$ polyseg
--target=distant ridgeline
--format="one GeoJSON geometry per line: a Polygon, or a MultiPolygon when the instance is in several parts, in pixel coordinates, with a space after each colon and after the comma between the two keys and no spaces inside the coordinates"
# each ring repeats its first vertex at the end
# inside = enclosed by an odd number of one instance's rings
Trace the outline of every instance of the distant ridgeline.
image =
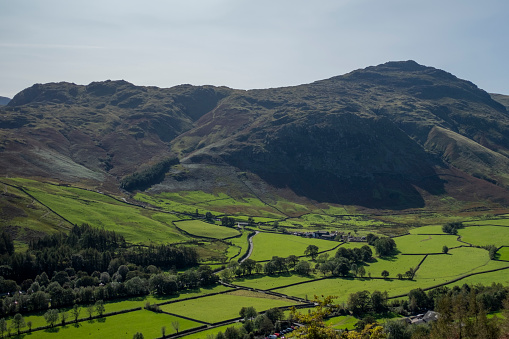
{"type": "Polygon", "coordinates": [[[8,99],[10,98],[0,96],[0,106],[4,106],[8,104],[11,99],[8,99]]]}
{"type": "Polygon", "coordinates": [[[171,166],[179,164],[179,159],[175,157],[171,157],[165,159],[146,169],[140,172],[136,172],[123,178],[120,184],[120,187],[128,191],[140,190],[144,190],[148,188],[153,185],[157,184],[163,181],[165,176],[165,173],[168,172],[171,166]]]}

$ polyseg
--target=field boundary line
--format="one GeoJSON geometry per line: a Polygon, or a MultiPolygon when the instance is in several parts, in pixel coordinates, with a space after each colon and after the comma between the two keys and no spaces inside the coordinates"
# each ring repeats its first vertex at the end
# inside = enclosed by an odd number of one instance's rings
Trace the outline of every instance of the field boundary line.
{"type": "MultiPolygon", "coordinates": [[[[436,288],[448,285],[466,278],[476,275],[495,272],[498,271],[509,269],[509,266],[501,268],[499,268],[485,271],[472,273],[465,275],[459,277],[449,281],[439,284],[424,288],[422,288],[423,291],[427,291],[436,288]]],[[[386,299],[391,299],[403,297],[408,295],[408,293],[404,294],[402,294],[394,296],[389,297],[386,299]]]]}
{"type": "MultiPolygon", "coordinates": [[[[6,183],[2,181],[0,181],[3,184],[11,187],[16,189],[20,191],[34,200],[46,208],[51,212],[72,226],[76,225],[58,213],[45,204],[40,201],[40,200],[36,198],[31,194],[27,192],[23,186],[18,186],[6,183]]],[[[67,230],[69,230],[72,228],[69,228],[61,227],[67,230]]]]}
{"type": "Polygon", "coordinates": [[[182,318],[188,320],[206,325],[210,325],[213,323],[210,323],[199,320],[185,316],[161,310],[161,311],[158,312],[154,311],[152,312],[157,313],[161,313],[177,317],[182,318]]]}
{"type": "Polygon", "coordinates": [[[222,285],[229,287],[230,287],[234,290],[229,290],[218,292],[211,293],[203,295],[193,296],[194,297],[183,298],[175,300],[171,300],[156,304],[156,305],[161,306],[162,306],[183,301],[192,300],[207,297],[216,295],[223,294],[235,291],[239,289],[238,287],[233,287],[225,285],[221,282],[222,285]]]}

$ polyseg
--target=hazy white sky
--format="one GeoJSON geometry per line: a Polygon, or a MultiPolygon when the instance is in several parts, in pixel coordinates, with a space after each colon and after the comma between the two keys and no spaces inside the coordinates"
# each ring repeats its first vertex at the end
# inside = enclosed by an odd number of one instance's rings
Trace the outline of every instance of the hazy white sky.
{"type": "Polygon", "coordinates": [[[66,81],[81,84],[110,79],[123,79],[138,85],[169,87],[184,83],[222,85],[242,89],[276,87],[306,83],[346,73],[353,70],[390,61],[412,59],[422,64],[443,69],[470,81],[490,92],[509,94],[509,18],[509,1],[504,0],[269,0],[246,1],[242,0],[146,0],[142,1],[126,0],[111,1],[107,0],[0,0],[0,95],[10,97],[35,83],[66,81]]]}

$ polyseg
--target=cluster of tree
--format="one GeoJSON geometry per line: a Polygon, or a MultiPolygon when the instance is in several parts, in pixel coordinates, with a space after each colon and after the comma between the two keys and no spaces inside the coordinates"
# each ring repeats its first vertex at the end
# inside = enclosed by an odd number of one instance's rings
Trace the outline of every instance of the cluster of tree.
{"type": "Polygon", "coordinates": [[[463,228],[463,226],[462,222],[451,222],[453,223],[448,223],[442,226],[442,230],[445,234],[446,233],[453,235],[457,235],[457,230],[463,228]]]}
{"type": "Polygon", "coordinates": [[[385,292],[375,291],[372,293],[366,290],[350,294],[348,300],[347,305],[347,309],[357,316],[366,314],[367,313],[382,313],[388,311],[388,306],[387,302],[388,294],[385,290],[385,292]]]}
{"type": "Polygon", "coordinates": [[[351,273],[355,276],[359,276],[364,277],[366,273],[365,269],[363,265],[366,262],[372,260],[372,251],[370,247],[365,245],[360,248],[349,249],[342,247],[339,248],[333,258],[329,258],[329,254],[327,253],[320,254],[317,259],[317,263],[315,267],[318,270],[324,275],[328,273],[338,276],[346,276],[351,273]]]}
{"type": "Polygon", "coordinates": [[[225,216],[221,218],[221,224],[222,226],[233,227],[235,226],[235,219],[230,217],[225,216]]]}
{"type": "Polygon", "coordinates": [[[498,250],[498,247],[494,245],[488,245],[481,247],[485,249],[489,252],[489,258],[492,260],[496,258],[496,254],[498,250]]]}
{"type": "Polygon", "coordinates": [[[465,295],[469,295],[477,300],[487,312],[493,312],[502,309],[504,300],[509,296],[509,289],[500,284],[493,283],[492,285],[486,286],[480,284],[471,286],[465,284],[461,287],[457,286],[450,288],[444,286],[432,289],[426,292],[419,288],[410,291],[408,295],[408,299],[402,301],[396,300],[391,303],[391,308],[397,313],[405,315],[421,313],[427,310],[432,310],[437,308],[440,299],[445,296],[452,296],[460,294],[465,295]]]}
{"type": "Polygon", "coordinates": [[[213,272],[209,266],[201,266],[197,269],[193,268],[180,273],[164,273],[154,266],[150,266],[145,268],[131,264],[116,265],[112,264],[107,271],[101,273],[97,271],[90,275],[82,271],[76,272],[71,268],[54,273],[51,281],[45,272],[37,276],[33,282],[30,278],[23,282],[21,286],[13,285],[13,281],[7,282],[0,277],[0,285],[8,284],[11,291],[3,300],[1,311],[2,315],[45,310],[51,308],[67,307],[76,304],[89,304],[97,301],[145,295],[152,293],[162,295],[176,294],[181,290],[216,284],[219,278],[213,272]]]}
{"type": "Polygon", "coordinates": [[[120,187],[128,191],[139,190],[144,190],[155,184],[159,183],[164,180],[165,174],[170,170],[171,166],[179,164],[179,159],[175,157],[171,157],[159,162],[140,172],[136,172],[132,174],[125,177],[121,180],[120,187]]]}
{"type": "Polygon", "coordinates": [[[405,339],[420,338],[505,338],[509,330],[509,307],[508,290],[499,284],[493,284],[489,286],[477,285],[473,286],[465,285],[461,287],[456,286],[451,289],[444,287],[431,290],[427,294],[421,290],[414,290],[409,293],[409,300],[404,304],[413,312],[421,312],[427,309],[433,309],[439,313],[438,320],[430,325],[408,325],[400,321],[391,321],[384,324],[384,331],[391,338],[401,338],[405,339]],[[486,315],[490,312],[497,311],[503,309],[504,319],[491,318],[486,315]]]}
{"type": "Polygon", "coordinates": [[[69,234],[62,234],[48,235],[41,239],[31,242],[28,251],[24,253],[3,254],[0,258],[0,275],[7,279],[12,279],[19,283],[27,279],[32,279],[43,272],[63,271],[72,268],[76,272],[81,271],[91,274],[96,271],[111,271],[110,266],[130,263],[145,267],[153,265],[159,268],[169,269],[175,267],[180,269],[197,265],[198,256],[196,250],[191,247],[164,245],[144,247],[140,246],[128,247],[123,237],[112,231],[107,231],[94,228],[86,224],[79,226],[74,226],[69,234]]]}
{"type": "MultiPolygon", "coordinates": [[[[77,324],[82,308],[75,304],[69,313],[64,310],[60,311],[57,309],[49,309],[43,316],[48,326],[52,328],[59,322],[63,325],[68,324],[69,315],[71,320],[77,324]]],[[[16,313],[11,322],[11,328],[16,330],[18,335],[27,326],[30,333],[32,330],[32,321],[26,321],[22,314],[16,313]]],[[[89,305],[85,308],[90,320],[94,313],[101,317],[104,315],[105,309],[104,302],[103,300],[99,300],[94,303],[89,305]]],[[[2,338],[4,337],[4,333],[9,330],[5,318],[0,318],[0,333],[2,338]]]]}
{"type": "Polygon", "coordinates": [[[279,331],[280,329],[289,327],[289,322],[284,321],[284,315],[283,311],[277,308],[268,309],[264,314],[258,314],[254,307],[242,307],[239,314],[243,319],[243,323],[242,327],[228,327],[224,333],[220,332],[214,336],[206,337],[212,339],[249,339],[262,336],[279,331]]]}
{"type": "Polygon", "coordinates": [[[371,233],[366,236],[366,239],[368,243],[368,244],[375,247],[376,254],[380,256],[385,256],[393,254],[396,249],[396,245],[395,241],[391,238],[387,237],[378,237],[378,236],[371,233]]]}
{"type": "Polygon", "coordinates": [[[286,273],[292,270],[297,273],[303,275],[308,275],[312,270],[311,264],[307,261],[300,261],[298,257],[294,255],[290,255],[289,257],[285,258],[277,256],[273,256],[272,259],[264,264],[259,263],[249,258],[240,263],[235,260],[230,261],[228,265],[220,274],[222,279],[229,282],[234,276],[239,277],[247,275],[264,273],[270,275],[281,273],[286,273]]]}
{"type": "Polygon", "coordinates": [[[11,235],[8,233],[4,231],[3,230],[0,234],[0,256],[5,255],[3,254],[12,255],[14,252],[14,246],[11,235]]]}

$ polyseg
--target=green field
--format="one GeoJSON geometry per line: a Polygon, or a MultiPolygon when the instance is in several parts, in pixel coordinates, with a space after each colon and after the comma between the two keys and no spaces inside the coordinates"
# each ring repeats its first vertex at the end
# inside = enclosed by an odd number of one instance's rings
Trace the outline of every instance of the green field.
{"type": "Polygon", "coordinates": [[[509,219],[507,215],[505,215],[505,218],[488,219],[484,220],[478,220],[474,221],[464,222],[464,226],[504,226],[509,227],[509,219]]]}
{"type": "Polygon", "coordinates": [[[450,284],[446,286],[450,287],[457,286],[462,286],[463,284],[467,284],[471,285],[480,284],[487,286],[491,285],[493,283],[500,283],[505,286],[509,286],[509,269],[492,272],[474,275],[460,280],[450,284]]]}
{"type": "Polygon", "coordinates": [[[499,249],[497,253],[499,261],[500,260],[502,260],[509,261],[509,247],[503,247],[499,249]]]}
{"type": "Polygon", "coordinates": [[[172,326],[172,322],[178,321],[180,325],[180,330],[201,326],[201,324],[173,316],[161,313],[156,313],[145,310],[141,310],[93,320],[80,322],[77,328],[74,324],[47,330],[43,330],[35,332],[30,335],[36,338],[71,338],[75,339],[84,338],[96,338],[100,337],[109,338],[132,338],[136,332],[141,332],[145,338],[155,338],[161,336],[161,328],[165,325],[167,334],[176,333],[172,326]]]}
{"type": "Polygon", "coordinates": [[[212,335],[215,337],[220,332],[224,333],[228,327],[234,327],[238,328],[243,326],[242,322],[237,322],[232,324],[221,326],[215,328],[202,331],[198,332],[198,333],[186,335],[181,338],[192,339],[206,339],[208,335],[212,335]]]}
{"type": "Polygon", "coordinates": [[[95,227],[117,232],[125,237],[127,241],[135,243],[169,243],[189,240],[173,226],[172,221],[179,220],[175,215],[162,213],[148,210],[123,203],[102,194],[75,188],[38,183],[34,181],[18,179],[17,183],[23,185],[25,190],[54,211],[61,215],[74,224],[87,223],[95,227]]]}
{"type": "Polygon", "coordinates": [[[244,231],[241,237],[232,238],[227,240],[229,242],[233,245],[236,246],[240,247],[240,253],[237,259],[247,252],[249,248],[249,244],[248,239],[249,233],[248,231],[244,231]]]}
{"type": "MultiPolygon", "coordinates": [[[[282,217],[281,213],[272,207],[253,197],[248,197],[241,199],[235,199],[223,193],[219,193],[216,195],[207,193],[200,191],[181,191],[183,192],[172,193],[168,192],[155,195],[150,195],[142,193],[136,194],[134,198],[139,201],[145,202],[168,211],[175,211],[189,213],[195,213],[197,209],[199,214],[203,215],[208,211],[217,212],[237,216],[245,216],[246,221],[249,215],[267,218],[275,218],[277,219],[282,217]]],[[[288,202],[283,206],[295,211],[295,204],[288,202]]]]}
{"type": "Polygon", "coordinates": [[[366,274],[367,276],[370,272],[373,277],[381,277],[381,272],[386,270],[390,273],[389,277],[395,278],[398,273],[404,274],[411,267],[415,268],[424,257],[424,255],[414,255],[410,256],[406,255],[396,255],[391,257],[376,258],[374,262],[367,263],[365,266],[366,274]]]}
{"type": "Polygon", "coordinates": [[[398,237],[394,238],[397,246],[398,251],[405,254],[418,254],[437,253],[441,253],[444,245],[450,248],[459,246],[464,244],[457,241],[457,236],[449,235],[405,235],[407,236],[398,237]]]}
{"type": "Polygon", "coordinates": [[[498,247],[505,245],[509,245],[509,227],[505,227],[489,226],[473,226],[467,227],[463,229],[458,230],[458,235],[461,235],[461,240],[471,244],[479,246],[490,245],[494,245],[498,247]]]}
{"type": "MultiPolygon", "coordinates": [[[[166,302],[171,300],[175,300],[192,297],[199,296],[230,290],[231,288],[220,285],[209,287],[183,291],[177,295],[157,296],[153,295],[108,301],[104,303],[106,313],[122,311],[145,306],[148,301],[151,304],[156,304],[166,302]]],[[[25,321],[31,321],[33,328],[41,326],[46,326],[47,324],[44,318],[44,312],[39,313],[35,313],[25,316],[24,315],[25,321]]],[[[88,317],[85,310],[86,305],[81,305],[80,319],[84,319],[88,317]]],[[[62,309],[59,311],[65,311],[69,314],[69,308],[62,309]]],[[[7,321],[9,327],[12,317],[11,316],[7,321]]]]}
{"type": "Polygon", "coordinates": [[[509,266],[509,263],[493,261],[489,259],[488,251],[478,248],[463,247],[450,250],[448,255],[431,255],[427,257],[417,272],[415,279],[419,280],[423,279],[434,280],[438,278],[445,278],[449,280],[467,274],[477,272],[484,271],[501,267],[509,266]]]}
{"type": "Polygon", "coordinates": [[[353,316],[336,316],[338,317],[333,317],[326,320],[326,324],[331,326],[335,329],[340,330],[340,329],[345,330],[343,329],[353,330],[355,325],[360,319],[357,318],[353,316]]]}
{"type": "Polygon", "coordinates": [[[270,276],[266,275],[262,276],[257,276],[238,278],[233,282],[237,285],[266,290],[275,288],[300,282],[312,280],[320,277],[313,275],[307,276],[303,276],[295,274],[290,273],[281,274],[270,276]]]}
{"type": "Polygon", "coordinates": [[[414,234],[445,234],[442,230],[442,226],[440,225],[427,225],[429,226],[424,226],[416,228],[413,229],[409,231],[409,233],[414,234]]]}
{"type": "Polygon", "coordinates": [[[422,286],[416,281],[394,279],[394,280],[373,279],[335,278],[329,279],[321,280],[284,288],[273,290],[276,292],[298,297],[312,299],[314,294],[334,295],[338,297],[338,302],[346,302],[348,298],[349,294],[364,290],[372,292],[375,290],[382,291],[388,291],[390,296],[408,293],[412,289],[422,286]]]}
{"type": "Polygon", "coordinates": [[[275,307],[286,306],[297,304],[295,302],[287,299],[276,297],[262,293],[252,292],[241,290],[197,299],[189,300],[161,306],[162,310],[168,312],[188,317],[206,322],[213,323],[238,317],[240,309],[243,307],[253,306],[259,312],[275,307]]]}
{"type": "Polygon", "coordinates": [[[317,239],[309,238],[305,238],[297,236],[272,233],[266,233],[262,232],[253,237],[253,243],[254,249],[250,258],[257,261],[269,260],[274,256],[287,257],[292,254],[299,256],[303,256],[306,248],[310,245],[317,245],[320,251],[329,250],[339,245],[339,242],[317,239]]]}
{"type": "Polygon", "coordinates": [[[177,227],[194,236],[211,238],[222,239],[239,235],[240,232],[232,228],[211,224],[198,220],[187,220],[185,221],[176,222],[177,227]]]}

